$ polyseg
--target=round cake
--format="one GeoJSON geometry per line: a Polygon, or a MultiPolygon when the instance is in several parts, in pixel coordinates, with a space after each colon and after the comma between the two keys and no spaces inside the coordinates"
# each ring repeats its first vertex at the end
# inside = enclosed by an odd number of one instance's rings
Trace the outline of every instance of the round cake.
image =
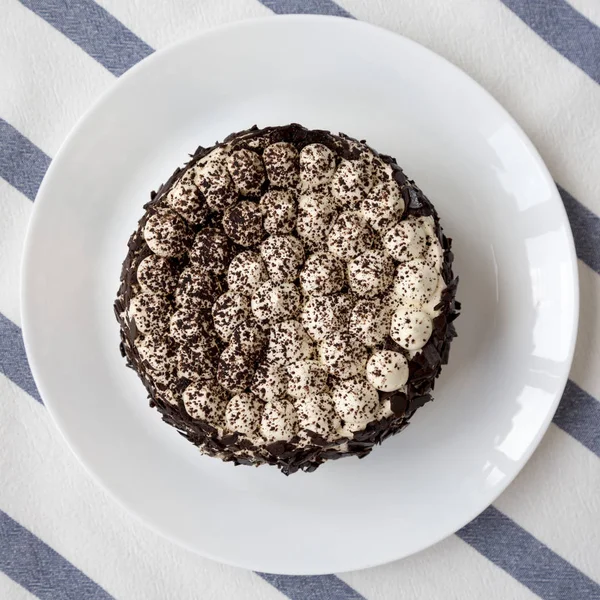
{"type": "Polygon", "coordinates": [[[443,233],[434,206],[391,158],[348,136],[292,125],[237,132],[209,149],[201,147],[152,197],[129,243],[114,311],[121,328],[121,352],[147,389],[152,407],[203,453],[242,465],[275,464],[284,474],[314,470],[325,461],[353,455],[362,458],[386,438],[404,428],[417,409],[432,399],[431,392],[443,365],[447,363],[459,304],[454,300],[458,281],[453,274],[450,241],[443,233]]]}

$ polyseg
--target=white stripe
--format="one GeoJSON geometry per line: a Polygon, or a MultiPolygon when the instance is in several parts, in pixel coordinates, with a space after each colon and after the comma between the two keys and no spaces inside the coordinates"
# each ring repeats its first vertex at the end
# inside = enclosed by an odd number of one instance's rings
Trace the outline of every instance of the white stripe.
{"type": "Polygon", "coordinates": [[[566,0],[573,8],[585,16],[589,20],[600,27],[600,2],[597,0],[566,0]]]}
{"type": "Polygon", "coordinates": [[[35,600],[35,596],[26,590],[3,573],[0,570],[0,597],[4,600],[35,600]]]}
{"type": "Polygon", "coordinates": [[[546,545],[596,582],[600,582],[600,562],[597,557],[600,544],[600,494],[600,463],[598,457],[556,426],[552,424],[546,436],[522,472],[500,498],[495,502],[495,506],[546,545]]]}
{"type": "Polygon", "coordinates": [[[199,592],[202,597],[229,600],[233,598],[280,599],[282,595],[252,572],[221,565],[178,547],[151,531],[114,502],[86,473],[61,438],[45,408],[27,396],[22,390],[0,375],[0,435],[3,451],[0,455],[0,472],[11,485],[4,485],[0,497],[0,507],[117,598],[143,598],[147,600],[162,600],[169,598],[197,600],[199,592]]]}
{"type": "Polygon", "coordinates": [[[23,245],[28,222],[33,206],[31,201],[4,180],[0,178],[0,297],[0,312],[15,323],[20,325],[20,298],[19,294],[20,284],[20,269],[23,245]]]}
{"type": "Polygon", "coordinates": [[[342,574],[340,577],[366,597],[374,599],[405,599],[421,598],[429,600],[455,599],[466,600],[505,600],[509,598],[515,600],[531,600],[539,598],[501,569],[489,561],[470,546],[454,535],[429,549],[400,561],[363,571],[342,574]]]}
{"type": "Polygon", "coordinates": [[[151,46],[158,49],[195,35],[207,29],[230,22],[257,17],[274,14],[256,0],[223,0],[216,2],[198,2],[198,0],[145,0],[142,4],[134,2],[122,2],[122,0],[98,0],[100,4],[125,25],[151,46]]]}
{"type": "Polygon", "coordinates": [[[598,311],[600,304],[600,276],[581,261],[578,261],[579,267],[580,299],[580,308],[579,329],[575,354],[570,376],[575,383],[591,395],[600,401],[600,370],[597,365],[600,355],[600,315],[598,311]]]}
{"type": "Polygon", "coordinates": [[[600,156],[600,86],[549,46],[498,0],[462,0],[458,3],[433,0],[401,0],[393,3],[358,0],[339,0],[340,4],[356,17],[396,31],[424,45],[458,65],[494,95],[517,120],[537,147],[556,180],[588,208],[600,215],[600,180],[597,175],[596,157],[600,156]]]}
{"type": "Polygon", "coordinates": [[[0,97],[0,115],[48,154],[55,154],[63,140],[83,113],[107,86],[114,82],[113,76],[72,42],[39,17],[15,0],[4,0],[2,7],[2,34],[0,38],[0,79],[2,86],[0,97]]]}

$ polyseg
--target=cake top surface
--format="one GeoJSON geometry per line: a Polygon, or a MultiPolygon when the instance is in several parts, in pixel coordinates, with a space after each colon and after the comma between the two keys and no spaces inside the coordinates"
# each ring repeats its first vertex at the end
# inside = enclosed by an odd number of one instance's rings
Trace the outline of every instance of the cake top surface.
{"type": "Polygon", "coordinates": [[[277,128],[231,136],[224,143],[196,157],[163,187],[149,205],[140,225],[135,275],[131,280],[125,317],[136,331],[132,339],[142,367],[168,403],[181,404],[190,417],[208,424],[222,438],[244,439],[248,448],[259,448],[282,442],[305,448],[316,442],[342,445],[373,422],[394,416],[394,398],[406,393],[411,361],[426,348],[443,308],[442,298],[449,282],[444,275],[444,252],[434,209],[408,210],[396,167],[361,142],[320,132],[311,140],[278,139],[277,128]]]}

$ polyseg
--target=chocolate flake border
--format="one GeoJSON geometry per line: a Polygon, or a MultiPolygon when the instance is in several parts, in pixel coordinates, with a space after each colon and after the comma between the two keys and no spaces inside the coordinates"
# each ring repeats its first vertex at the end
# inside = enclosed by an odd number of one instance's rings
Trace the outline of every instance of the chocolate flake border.
{"type": "MultiPolygon", "coordinates": [[[[313,445],[300,448],[294,445],[297,438],[287,442],[275,442],[259,449],[235,433],[219,438],[217,430],[207,423],[188,416],[180,396],[177,405],[171,404],[161,398],[165,389],[148,377],[147,367],[137,351],[134,342],[138,334],[135,322],[126,316],[136,283],[137,266],[150,252],[143,238],[143,228],[148,218],[160,204],[165,195],[187,170],[216,148],[232,142],[236,148],[248,147],[260,153],[266,145],[283,141],[291,143],[299,150],[306,145],[313,143],[323,144],[345,159],[357,158],[357,150],[351,146],[358,141],[343,134],[336,136],[325,130],[309,130],[296,123],[290,125],[260,129],[256,126],[244,131],[232,134],[210,148],[198,147],[185,167],[176,169],[172,176],[151,195],[151,199],[144,207],[146,211],[128,242],[128,253],[122,266],[121,281],[114,307],[115,315],[121,329],[121,353],[130,368],[136,371],[148,393],[150,406],[155,408],[161,413],[163,421],[172,426],[204,453],[238,465],[252,465],[269,464],[277,467],[287,476],[299,470],[311,472],[326,461],[348,456],[364,457],[372,451],[373,447],[406,427],[416,410],[433,399],[431,393],[443,365],[447,364],[451,342],[457,334],[453,322],[459,316],[460,303],[455,300],[458,278],[454,276],[452,266],[454,258],[451,248],[451,239],[444,235],[436,212],[432,204],[414,182],[408,178],[392,157],[368,148],[393,168],[393,176],[400,188],[405,205],[404,216],[433,216],[437,235],[444,253],[442,276],[446,285],[437,308],[442,312],[433,321],[433,331],[430,339],[421,352],[409,361],[409,379],[405,392],[379,392],[380,400],[390,399],[393,415],[371,423],[347,441],[347,451],[342,452],[335,448],[341,441],[328,442],[316,435],[311,436],[313,445]],[[261,138],[257,148],[247,144],[257,138],[261,138]]],[[[407,354],[389,338],[383,347],[407,354]]],[[[183,390],[188,380],[180,380],[177,387],[183,390]]],[[[214,214],[207,225],[216,224],[214,214]]]]}

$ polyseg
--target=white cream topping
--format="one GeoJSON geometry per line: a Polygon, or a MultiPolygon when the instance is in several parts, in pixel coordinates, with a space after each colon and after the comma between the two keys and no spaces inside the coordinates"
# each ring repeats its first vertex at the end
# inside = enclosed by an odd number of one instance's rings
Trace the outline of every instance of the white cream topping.
{"type": "Polygon", "coordinates": [[[273,325],[270,331],[268,348],[267,353],[267,360],[284,366],[305,359],[311,358],[314,354],[315,349],[310,339],[304,330],[300,322],[293,320],[288,320],[273,325]]]}
{"type": "Polygon", "coordinates": [[[214,427],[223,427],[225,423],[225,411],[227,403],[227,396],[223,389],[213,384],[207,383],[192,383],[183,391],[182,398],[187,413],[194,419],[204,420],[214,427]]]}
{"type": "Polygon", "coordinates": [[[421,350],[425,345],[431,336],[433,327],[431,318],[429,314],[423,311],[400,308],[395,311],[392,320],[390,334],[393,340],[406,350],[413,351],[421,350]]]}
{"type": "Polygon", "coordinates": [[[266,344],[268,337],[265,331],[258,324],[255,319],[250,318],[241,322],[233,331],[230,338],[230,344],[234,346],[240,353],[245,354],[254,359],[260,352],[266,344]]]}
{"type": "Polygon", "coordinates": [[[257,433],[261,419],[261,415],[263,408],[261,401],[254,395],[250,393],[244,392],[231,398],[226,407],[225,416],[226,424],[229,430],[251,437],[257,433]]]}
{"type": "Polygon", "coordinates": [[[386,249],[394,259],[400,262],[408,262],[419,258],[423,258],[428,248],[433,245],[439,245],[433,229],[434,223],[432,217],[419,218],[410,217],[398,223],[388,230],[383,237],[383,242],[386,249]]]}
{"type": "Polygon", "coordinates": [[[237,244],[248,247],[257,245],[261,241],[263,234],[262,213],[258,203],[249,201],[243,200],[234,204],[226,209],[222,221],[222,225],[227,236],[237,244]]]}
{"type": "Polygon", "coordinates": [[[298,184],[299,177],[299,168],[298,164],[299,160],[297,149],[292,144],[284,142],[277,142],[266,147],[263,153],[263,161],[267,172],[267,176],[272,185],[282,187],[292,187],[298,184]]]}
{"type": "Polygon", "coordinates": [[[388,335],[390,327],[391,317],[388,311],[383,308],[379,300],[360,300],[354,307],[350,315],[349,324],[349,331],[365,345],[370,347],[382,343],[388,335]]]}
{"type": "Polygon", "coordinates": [[[313,245],[326,243],[328,233],[330,229],[334,210],[331,204],[330,199],[323,191],[309,190],[299,196],[298,205],[298,212],[296,222],[296,229],[299,236],[306,242],[313,245]]]}
{"type": "Polygon", "coordinates": [[[218,298],[215,302],[212,309],[213,321],[215,329],[221,338],[226,341],[230,338],[233,332],[242,322],[246,320],[250,312],[250,302],[247,296],[231,291],[227,291],[218,298]]]}
{"type": "Polygon", "coordinates": [[[427,313],[433,318],[440,314],[440,309],[438,307],[441,301],[441,297],[446,285],[442,277],[440,275],[436,290],[427,302],[423,304],[415,304],[408,298],[398,295],[394,287],[390,288],[382,297],[382,305],[390,316],[399,308],[414,310],[422,310],[427,313]]]}
{"type": "Polygon", "coordinates": [[[260,433],[265,440],[269,443],[279,441],[289,441],[296,433],[298,429],[298,416],[294,407],[290,401],[284,398],[279,398],[268,402],[264,408],[260,425],[260,433]]]}
{"type": "Polygon", "coordinates": [[[360,203],[367,195],[373,183],[370,166],[367,161],[359,158],[355,160],[342,160],[339,165],[331,183],[331,192],[336,201],[336,205],[343,210],[356,210],[360,207],[360,203]]]}
{"type": "Polygon", "coordinates": [[[304,260],[304,249],[302,243],[295,237],[288,235],[273,235],[266,239],[261,245],[261,254],[270,278],[277,283],[291,282],[297,278],[300,269],[304,260]]]}
{"type": "Polygon", "coordinates": [[[192,347],[186,346],[180,346],[177,351],[177,373],[179,377],[184,377],[192,381],[209,381],[215,379],[217,372],[218,347],[215,342],[210,338],[206,338],[201,342],[192,347]]]}
{"type": "Polygon", "coordinates": [[[262,362],[256,369],[252,383],[251,389],[253,393],[266,402],[285,395],[288,383],[288,374],[283,366],[273,362],[262,362]]]}
{"type": "Polygon", "coordinates": [[[289,395],[294,398],[301,398],[307,395],[312,395],[317,394],[324,390],[327,383],[328,372],[318,360],[301,360],[288,365],[287,370],[289,377],[287,390],[289,395]]]}
{"type": "Polygon", "coordinates": [[[252,383],[251,388],[252,392],[267,402],[286,394],[288,383],[288,376],[284,366],[278,364],[273,362],[263,362],[257,368],[252,383]]]}
{"type": "Polygon", "coordinates": [[[155,334],[148,334],[136,339],[136,348],[141,358],[148,363],[151,369],[159,371],[165,371],[175,368],[175,359],[172,355],[172,348],[167,337],[155,334]]]}
{"type": "Polygon", "coordinates": [[[332,441],[341,437],[339,418],[336,413],[331,395],[326,393],[314,395],[301,397],[296,402],[296,407],[298,415],[300,428],[304,430],[309,430],[321,436],[328,441],[332,441]]]}
{"type": "Polygon", "coordinates": [[[407,382],[409,375],[408,363],[405,358],[401,353],[389,350],[381,350],[374,353],[368,360],[366,370],[366,377],[370,384],[378,390],[385,392],[392,392],[401,389],[407,382]]]}
{"type": "Polygon", "coordinates": [[[371,226],[376,231],[382,234],[398,221],[402,215],[404,210],[404,202],[401,196],[399,188],[395,181],[388,180],[377,185],[372,189],[366,199],[361,202],[361,213],[363,217],[371,226]]]}
{"type": "Polygon", "coordinates": [[[231,392],[236,393],[240,392],[249,386],[252,380],[254,373],[249,357],[240,354],[238,350],[234,345],[229,345],[221,354],[218,365],[217,376],[217,380],[220,385],[231,392]]]}
{"type": "Polygon", "coordinates": [[[372,297],[382,293],[391,285],[394,274],[394,264],[391,258],[382,250],[368,250],[353,259],[348,265],[348,279],[351,289],[357,294],[362,297],[372,297]]]}
{"type": "Polygon", "coordinates": [[[174,341],[179,344],[185,344],[192,341],[209,337],[208,325],[203,316],[194,309],[186,308],[180,308],[171,314],[169,325],[169,334],[174,341]]]}
{"type": "Polygon", "coordinates": [[[332,396],[336,411],[344,422],[344,430],[350,434],[363,429],[370,422],[376,419],[379,408],[379,397],[377,391],[367,380],[362,377],[354,377],[339,382],[333,387],[332,396]]]}
{"type": "Polygon", "coordinates": [[[205,163],[201,166],[196,167],[195,172],[194,181],[204,196],[209,207],[213,210],[221,211],[225,209],[236,201],[238,197],[235,187],[224,162],[225,149],[219,148],[211,153],[205,163]]]}
{"type": "Polygon", "coordinates": [[[339,331],[345,328],[348,320],[350,310],[352,306],[352,302],[348,296],[344,294],[331,296],[311,297],[307,300],[302,310],[301,319],[303,326],[314,341],[321,342],[329,335],[339,331]]]}
{"type": "Polygon", "coordinates": [[[167,329],[169,322],[170,304],[164,295],[147,292],[142,292],[131,299],[129,307],[129,315],[135,322],[137,329],[144,334],[153,333],[159,333],[163,332],[167,329]]]}
{"type": "Polygon", "coordinates": [[[235,256],[230,263],[227,275],[227,279],[229,290],[251,296],[261,285],[268,277],[267,272],[261,257],[258,253],[250,251],[244,251],[235,256]]]}
{"type": "Polygon", "coordinates": [[[192,246],[189,252],[190,263],[194,266],[212,273],[218,274],[227,272],[230,253],[230,242],[225,233],[218,229],[207,227],[199,231],[196,235],[192,246]]]}
{"type": "Polygon", "coordinates": [[[305,294],[318,296],[331,294],[340,291],[344,284],[344,263],[331,254],[326,252],[316,252],[308,257],[300,274],[300,281],[302,289],[305,294]]]}
{"type": "Polygon", "coordinates": [[[271,189],[263,195],[260,201],[260,205],[263,216],[263,225],[265,230],[270,234],[290,234],[296,224],[297,207],[294,193],[289,190],[271,189]]]}
{"type": "Polygon", "coordinates": [[[440,278],[440,273],[431,266],[427,264],[424,259],[416,259],[409,262],[401,263],[397,268],[394,280],[394,292],[405,306],[421,306],[427,303],[432,297],[438,286],[438,282],[440,278]]]}
{"type": "Polygon", "coordinates": [[[306,187],[313,187],[325,184],[329,182],[335,173],[335,155],[330,149],[323,145],[317,143],[304,146],[299,154],[300,176],[302,185],[306,187]]]}
{"type": "Polygon", "coordinates": [[[265,180],[265,171],[263,163],[260,156],[255,152],[245,149],[241,149],[232,151],[227,157],[227,165],[229,173],[238,191],[242,195],[248,195],[257,194],[265,180]]]}
{"type": "Polygon", "coordinates": [[[143,291],[158,294],[170,294],[176,289],[177,283],[176,272],[169,260],[158,256],[154,254],[150,254],[139,263],[137,270],[137,279],[143,291]]]}
{"type": "Polygon", "coordinates": [[[201,268],[192,266],[187,266],[180,274],[175,293],[175,302],[177,307],[182,308],[192,308],[196,310],[207,310],[211,308],[215,298],[218,294],[219,290],[218,284],[214,281],[208,273],[201,268]]]}
{"type": "Polygon", "coordinates": [[[275,283],[272,281],[267,281],[259,287],[252,297],[251,304],[251,308],[254,315],[259,322],[266,325],[272,325],[278,322],[294,318],[298,313],[300,309],[301,296],[297,287],[292,283],[275,283]]]}
{"type": "Polygon", "coordinates": [[[145,241],[152,252],[162,257],[174,257],[182,255],[186,251],[190,236],[187,226],[184,221],[178,214],[170,210],[164,209],[159,213],[155,213],[149,217],[144,227],[143,233],[145,241]]]}
{"type": "Polygon", "coordinates": [[[373,233],[370,227],[358,211],[351,211],[339,213],[332,226],[328,236],[328,248],[330,253],[343,260],[349,261],[366,251],[372,246],[374,239],[373,233]]]}
{"type": "Polygon", "coordinates": [[[367,350],[358,340],[349,333],[345,331],[339,331],[327,336],[320,346],[319,351],[320,360],[324,363],[331,374],[342,379],[346,379],[354,376],[364,371],[367,360],[367,350]]]}
{"type": "Polygon", "coordinates": [[[204,222],[208,214],[208,208],[204,202],[199,199],[199,189],[193,181],[192,182],[187,172],[169,191],[166,196],[165,203],[192,225],[199,225],[204,222]]]}
{"type": "Polygon", "coordinates": [[[318,187],[314,188],[310,188],[301,191],[298,197],[298,210],[308,212],[313,217],[321,213],[332,214],[336,210],[331,197],[327,190],[322,187],[318,187]]]}

